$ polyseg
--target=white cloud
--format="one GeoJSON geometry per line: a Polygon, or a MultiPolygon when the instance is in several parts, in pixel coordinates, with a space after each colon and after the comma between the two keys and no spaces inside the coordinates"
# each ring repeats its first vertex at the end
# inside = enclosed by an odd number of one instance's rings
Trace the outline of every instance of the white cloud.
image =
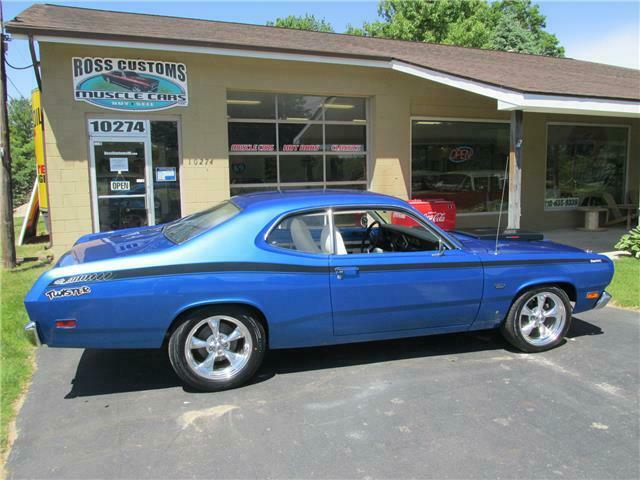
{"type": "Polygon", "coordinates": [[[602,37],[565,45],[565,55],[572,58],[620,66],[629,68],[640,69],[640,29],[637,25],[632,24],[612,32],[602,37]]]}

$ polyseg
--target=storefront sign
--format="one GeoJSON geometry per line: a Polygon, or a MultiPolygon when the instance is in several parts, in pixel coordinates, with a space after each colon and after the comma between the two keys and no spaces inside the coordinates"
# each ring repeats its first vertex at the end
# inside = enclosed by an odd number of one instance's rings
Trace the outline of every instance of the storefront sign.
{"type": "Polygon", "coordinates": [[[555,198],[545,199],[545,209],[566,208],[571,208],[579,206],[580,200],[578,197],[566,197],[564,198],[555,198]]]}
{"type": "Polygon", "coordinates": [[[329,146],[329,151],[334,152],[364,152],[364,146],[360,144],[351,145],[349,144],[333,144],[329,146]]]}
{"type": "Polygon", "coordinates": [[[230,144],[230,152],[270,152],[275,151],[275,145],[271,144],[230,144]]]}
{"type": "Polygon", "coordinates": [[[38,191],[39,207],[41,212],[48,212],[48,202],[46,176],[44,144],[43,117],[41,107],[41,92],[37,89],[32,92],[32,114],[34,133],[34,144],[38,186],[38,191]]]}
{"type": "Polygon", "coordinates": [[[148,132],[148,121],[144,120],[116,119],[89,119],[88,124],[89,136],[126,137],[146,137],[148,132]]]}
{"type": "Polygon", "coordinates": [[[114,180],[110,182],[111,191],[129,191],[130,189],[130,182],[128,181],[118,180],[114,180]]]}
{"type": "Polygon", "coordinates": [[[474,149],[469,146],[459,146],[450,150],[449,156],[449,160],[453,163],[462,163],[471,159],[474,153],[474,149]]]}
{"type": "Polygon", "coordinates": [[[72,69],[75,100],[85,102],[105,108],[115,110],[138,111],[150,111],[188,105],[187,70],[185,64],[150,60],[140,60],[112,58],[73,57],[72,62],[72,69]]]}
{"type": "Polygon", "coordinates": [[[173,182],[177,180],[176,171],[175,167],[156,167],[156,182],[173,182]]]}
{"type": "Polygon", "coordinates": [[[286,144],[282,146],[282,152],[316,152],[321,151],[321,145],[315,144],[305,144],[301,145],[293,144],[286,144]]]}

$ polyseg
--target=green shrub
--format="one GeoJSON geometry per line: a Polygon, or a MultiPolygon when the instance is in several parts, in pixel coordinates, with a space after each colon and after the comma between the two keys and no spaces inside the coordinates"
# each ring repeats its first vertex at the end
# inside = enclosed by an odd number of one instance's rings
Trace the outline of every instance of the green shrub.
{"type": "Polygon", "coordinates": [[[640,259],[640,226],[637,226],[628,233],[623,235],[615,246],[615,249],[628,252],[633,256],[638,259],[640,259]]]}

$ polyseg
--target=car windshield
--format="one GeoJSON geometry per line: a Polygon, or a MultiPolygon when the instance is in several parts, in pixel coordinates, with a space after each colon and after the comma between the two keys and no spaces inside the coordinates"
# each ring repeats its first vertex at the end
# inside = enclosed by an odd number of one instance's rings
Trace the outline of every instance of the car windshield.
{"type": "Polygon", "coordinates": [[[177,244],[182,243],[228,220],[236,215],[240,212],[240,208],[230,201],[225,201],[211,208],[180,219],[165,226],[163,230],[164,235],[171,241],[177,244]]]}

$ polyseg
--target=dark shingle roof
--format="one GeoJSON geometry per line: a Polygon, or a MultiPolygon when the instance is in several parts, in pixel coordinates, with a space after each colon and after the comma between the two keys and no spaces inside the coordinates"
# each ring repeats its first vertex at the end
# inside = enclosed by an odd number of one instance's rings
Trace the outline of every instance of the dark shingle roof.
{"type": "Polygon", "coordinates": [[[636,70],[565,58],[559,58],[414,42],[287,29],[254,25],[110,11],[37,4],[27,9],[6,25],[9,32],[72,37],[131,41],[272,51],[381,60],[395,60],[520,92],[629,100],[640,100],[640,70],[636,70]]]}

